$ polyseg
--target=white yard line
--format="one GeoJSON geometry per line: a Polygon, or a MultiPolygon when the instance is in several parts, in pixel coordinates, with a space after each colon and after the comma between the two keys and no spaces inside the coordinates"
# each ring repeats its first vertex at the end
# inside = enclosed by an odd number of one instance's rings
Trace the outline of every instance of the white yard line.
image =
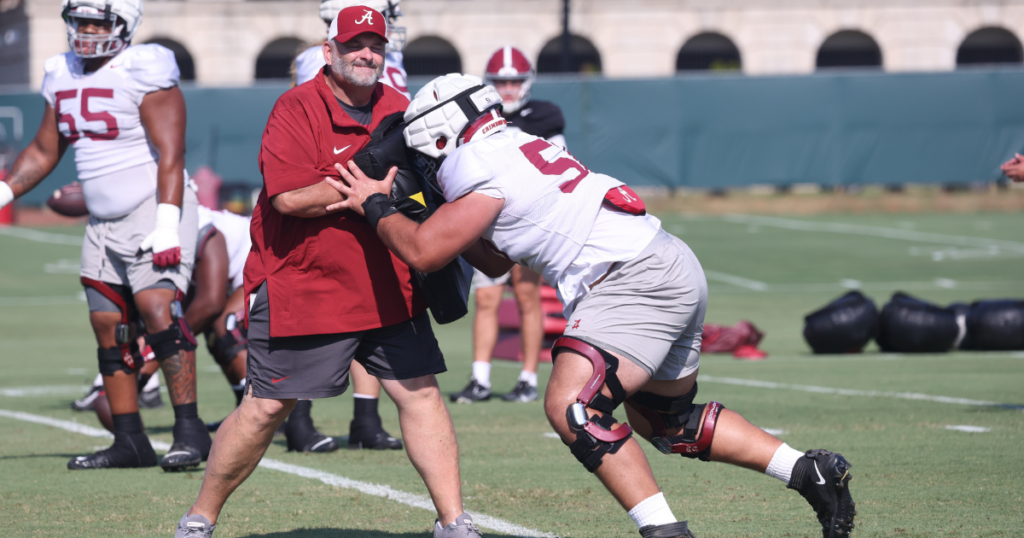
{"type": "MultiPolygon", "coordinates": [[[[373,484],[350,479],[342,476],[306,467],[291,464],[267,458],[263,458],[258,466],[306,478],[317,480],[329,485],[341,488],[355,490],[365,494],[383,498],[434,513],[435,509],[429,497],[396,490],[386,485],[373,484]]],[[[34,414],[0,409],[0,416],[28,422],[50,426],[93,437],[112,438],[112,434],[104,430],[72,422],[34,414]]],[[[473,513],[473,521],[479,526],[512,536],[556,538],[553,534],[521,526],[493,517],[478,513],[473,513]]],[[[171,447],[166,443],[151,440],[154,449],[166,451],[171,447]]]]}
{"type": "Polygon", "coordinates": [[[967,425],[949,425],[945,426],[946,431],[947,430],[957,431],[971,433],[986,433],[991,431],[992,428],[967,425]]]}
{"type": "Polygon", "coordinates": [[[704,272],[707,279],[722,282],[755,291],[767,291],[770,286],[766,283],[716,271],[705,270],[704,272]]]}
{"type": "Polygon", "coordinates": [[[999,248],[1018,253],[1024,252],[1024,243],[980,237],[962,236],[925,232],[896,228],[828,222],[807,221],[783,218],[751,215],[730,214],[723,217],[724,221],[742,224],[750,224],[802,231],[835,233],[878,237],[901,240],[968,247],[977,247],[982,246],[999,248]]]}
{"type": "Polygon", "coordinates": [[[28,240],[37,242],[82,247],[83,238],[80,236],[74,236],[63,234],[58,234],[18,227],[11,226],[9,227],[0,227],[0,235],[4,235],[28,240]]]}
{"type": "Polygon", "coordinates": [[[89,390],[91,387],[87,385],[54,385],[52,386],[36,386],[14,387],[0,387],[0,396],[9,397],[24,397],[47,396],[71,394],[82,394],[89,390]]]}
{"type": "Polygon", "coordinates": [[[1011,404],[963,398],[931,395],[908,392],[880,391],[872,391],[792,384],[738,378],[711,376],[701,376],[697,379],[701,382],[705,382],[773,389],[778,389],[848,396],[897,398],[902,399],[928,401],[940,403],[987,407],[1002,407],[1012,409],[1024,410],[1024,405],[1011,404]]]}

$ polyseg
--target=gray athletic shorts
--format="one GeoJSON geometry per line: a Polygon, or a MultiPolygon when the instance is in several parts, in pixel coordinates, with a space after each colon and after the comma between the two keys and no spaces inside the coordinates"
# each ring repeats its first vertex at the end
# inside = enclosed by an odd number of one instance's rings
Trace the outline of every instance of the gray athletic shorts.
{"type": "Polygon", "coordinates": [[[683,241],[661,230],[639,256],[633,260],[614,265],[611,272],[581,300],[570,317],[564,335],[582,339],[595,346],[624,356],[644,369],[656,380],[676,380],[690,375],[698,369],[701,338],[707,300],[707,284],[701,265],[691,250],[683,241]]]}
{"type": "Polygon", "coordinates": [[[179,234],[181,249],[181,262],[177,267],[161,268],[155,267],[152,262],[152,250],[141,252],[139,247],[143,241],[155,228],[157,200],[155,196],[147,200],[126,216],[113,219],[90,218],[83,244],[81,259],[81,276],[111,284],[126,286],[135,293],[148,288],[159,287],[158,283],[163,280],[169,281],[182,292],[187,292],[193,266],[198,228],[197,197],[190,188],[185,188],[179,234]]]}
{"type": "Polygon", "coordinates": [[[427,313],[423,312],[404,322],[371,330],[332,334],[269,338],[269,305],[265,281],[250,302],[248,337],[248,365],[247,380],[254,396],[273,399],[322,398],[337,396],[345,391],[349,382],[349,371],[352,360],[358,361],[370,374],[383,379],[411,379],[444,372],[446,368],[442,353],[434,336],[427,313]]]}

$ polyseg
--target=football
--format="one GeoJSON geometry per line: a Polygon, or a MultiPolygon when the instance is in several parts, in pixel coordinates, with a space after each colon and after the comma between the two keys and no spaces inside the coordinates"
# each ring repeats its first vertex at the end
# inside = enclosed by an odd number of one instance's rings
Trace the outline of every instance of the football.
{"type": "Polygon", "coordinates": [[[81,217],[90,214],[85,203],[82,187],[77,181],[72,183],[54,191],[53,195],[47,200],[47,206],[57,213],[69,217],[81,217]]]}

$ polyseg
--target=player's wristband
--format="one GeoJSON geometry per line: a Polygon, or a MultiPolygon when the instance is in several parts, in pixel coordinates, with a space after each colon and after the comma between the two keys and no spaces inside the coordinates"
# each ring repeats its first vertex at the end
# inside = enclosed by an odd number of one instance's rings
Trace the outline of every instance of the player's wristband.
{"type": "Polygon", "coordinates": [[[382,193],[375,193],[368,197],[362,205],[366,219],[376,231],[380,220],[398,212],[387,195],[382,193]]]}
{"type": "Polygon", "coordinates": [[[14,200],[15,196],[10,186],[5,181],[0,181],[0,208],[2,208],[14,200]]]}
{"type": "Polygon", "coordinates": [[[158,203],[157,208],[155,226],[156,231],[162,229],[178,232],[179,222],[181,218],[181,208],[173,204],[165,203],[158,203]]]}

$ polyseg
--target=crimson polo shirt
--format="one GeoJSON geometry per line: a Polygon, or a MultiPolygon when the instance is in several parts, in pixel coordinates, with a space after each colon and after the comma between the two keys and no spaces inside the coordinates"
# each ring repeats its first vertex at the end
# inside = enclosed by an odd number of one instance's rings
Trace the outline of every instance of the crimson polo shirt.
{"type": "Polygon", "coordinates": [[[361,331],[400,323],[423,311],[427,305],[413,282],[409,267],[389,251],[365,219],[350,210],[310,219],[290,216],[278,212],[269,201],[272,196],[323,182],[325,176],[340,177],[333,164],[346,162],[370,140],[371,131],[389,114],[405,110],[410,101],[393,89],[378,82],[372,98],[372,124],[365,126],[358,124],[341,107],[322,76],[283,93],[274,106],[264,132],[258,161],[265,183],[253,212],[251,224],[252,247],[244,267],[244,285],[247,299],[266,280],[270,307],[270,337],[281,337],[361,331]]]}

